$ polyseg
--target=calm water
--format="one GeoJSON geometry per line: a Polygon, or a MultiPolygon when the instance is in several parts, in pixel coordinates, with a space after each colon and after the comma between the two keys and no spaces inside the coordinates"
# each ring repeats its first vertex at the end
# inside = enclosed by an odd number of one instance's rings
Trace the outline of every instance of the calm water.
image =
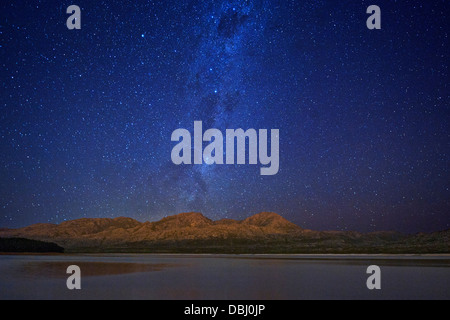
{"type": "Polygon", "coordinates": [[[114,255],[0,255],[0,299],[185,299],[256,300],[339,299],[450,299],[450,256],[350,256],[316,255],[149,255],[120,254],[114,255]],[[72,264],[80,265],[81,271],[81,290],[68,290],[66,286],[66,268],[72,264]],[[369,291],[366,286],[367,275],[366,270],[368,266],[374,264],[381,267],[381,290],[369,291]]]}

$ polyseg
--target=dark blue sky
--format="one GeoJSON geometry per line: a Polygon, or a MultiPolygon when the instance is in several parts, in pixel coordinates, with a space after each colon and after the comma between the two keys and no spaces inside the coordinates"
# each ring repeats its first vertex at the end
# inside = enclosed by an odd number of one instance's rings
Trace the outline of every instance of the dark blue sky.
{"type": "Polygon", "coordinates": [[[448,1],[108,1],[24,1],[2,2],[0,10],[1,111],[0,122],[0,227],[18,227],[39,222],[57,223],[75,218],[129,216],[141,221],[151,221],[186,211],[198,211],[212,219],[230,218],[241,219],[262,211],[274,211],[305,228],[367,231],[396,230],[404,232],[435,231],[450,228],[449,154],[450,146],[448,1]],[[192,131],[195,120],[203,122],[204,129],[280,129],[280,172],[274,176],[260,176],[260,165],[218,165],[176,166],[171,161],[171,133],[180,127],[192,131]],[[379,5],[382,13],[382,30],[368,30],[366,8],[373,4],[379,5]],[[81,8],[81,30],[68,30],[66,8],[74,3],[81,8]]]}

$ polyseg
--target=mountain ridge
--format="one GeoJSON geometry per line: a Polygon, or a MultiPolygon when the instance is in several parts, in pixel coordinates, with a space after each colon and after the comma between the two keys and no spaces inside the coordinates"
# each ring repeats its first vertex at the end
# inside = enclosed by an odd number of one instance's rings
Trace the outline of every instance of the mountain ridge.
{"type": "Polygon", "coordinates": [[[351,231],[318,231],[303,229],[275,212],[261,212],[242,220],[224,219],[214,221],[197,212],[188,212],[165,217],[155,222],[140,222],[134,219],[125,217],[109,218],[84,218],[67,221],[58,224],[40,223],[16,229],[0,229],[0,238],[25,238],[33,240],[52,242],[71,251],[90,251],[99,252],[108,251],[180,252],[296,252],[324,252],[328,253],[351,252],[450,252],[450,230],[427,234],[406,235],[393,231],[381,231],[366,233],[351,231]]]}

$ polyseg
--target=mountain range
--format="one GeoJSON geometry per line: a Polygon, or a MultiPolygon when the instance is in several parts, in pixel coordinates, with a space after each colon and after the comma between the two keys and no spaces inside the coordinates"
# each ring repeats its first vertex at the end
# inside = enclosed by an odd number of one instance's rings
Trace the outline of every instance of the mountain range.
{"type": "Polygon", "coordinates": [[[0,229],[0,238],[23,238],[54,243],[64,248],[66,252],[153,252],[184,253],[450,253],[450,230],[426,234],[407,235],[395,232],[380,232],[364,233],[349,231],[316,231],[304,229],[275,213],[264,212],[251,216],[244,220],[225,219],[214,221],[197,212],[190,212],[167,217],[155,222],[140,222],[131,218],[122,217],[116,218],[86,218],[68,221],[58,224],[40,223],[17,229],[0,229]]]}

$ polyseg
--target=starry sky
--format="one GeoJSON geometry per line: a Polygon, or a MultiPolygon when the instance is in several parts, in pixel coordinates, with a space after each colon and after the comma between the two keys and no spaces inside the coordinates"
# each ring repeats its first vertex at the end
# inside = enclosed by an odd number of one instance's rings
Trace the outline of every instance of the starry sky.
{"type": "Polygon", "coordinates": [[[242,219],[262,211],[273,211],[304,228],[320,230],[431,232],[450,228],[450,145],[448,5],[447,0],[409,1],[262,0],[258,1],[189,0],[119,1],[20,1],[2,1],[0,8],[1,111],[0,116],[0,227],[20,227],[39,222],[60,223],[69,219],[126,216],[142,221],[152,221],[183,212],[197,211],[214,220],[225,218],[242,219]],[[194,121],[203,121],[203,129],[280,129],[280,170],[276,176],[260,176],[260,165],[174,165],[171,160],[172,132],[181,127],[193,132],[194,121]],[[381,6],[382,30],[368,30],[366,8],[373,4],[381,6]],[[81,30],[68,30],[66,8],[74,3],[81,8],[81,30]]]}

